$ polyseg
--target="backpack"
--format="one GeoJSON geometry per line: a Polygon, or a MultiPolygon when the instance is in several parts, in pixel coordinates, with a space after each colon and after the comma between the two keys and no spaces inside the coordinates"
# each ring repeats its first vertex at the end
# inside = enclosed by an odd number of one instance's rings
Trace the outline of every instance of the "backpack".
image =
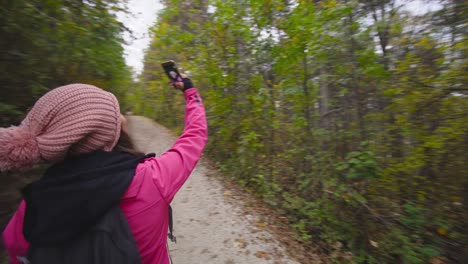
{"type": "Polygon", "coordinates": [[[116,264],[137,264],[141,262],[136,242],[134,239],[124,214],[118,205],[110,209],[92,228],[77,239],[64,244],[59,245],[35,247],[31,245],[28,251],[26,259],[19,259],[24,264],[84,264],[105,264],[109,263],[116,264]]]}
{"type": "MultiPolygon", "coordinates": [[[[105,264],[109,263],[116,264],[136,264],[141,263],[137,245],[132,234],[126,218],[117,203],[100,218],[98,222],[81,235],[77,237],[75,235],[68,238],[65,243],[57,244],[53,242],[36,244],[32,242],[25,257],[17,258],[21,263],[28,264],[59,264],[105,264]]],[[[176,242],[176,238],[173,234],[173,228],[172,209],[169,205],[168,211],[169,223],[168,237],[171,241],[176,242]]],[[[97,153],[93,156],[112,155],[108,153],[101,154],[97,153]]],[[[154,154],[149,154],[144,157],[149,157],[154,156],[154,154]]],[[[40,236],[44,236],[48,232],[43,232],[40,236]]],[[[67,167],[84,167],[76,165],[67,167]]],[[[86,164],[92,164],[85,159],[86,164]]],[[[47,207],[42,207],[43,210],[47,210],[47,207]]],[[[74,222],[79,225],[81,222],[74,222]]],[[[125,172],[124,169],[119,171],[125,172]]],[[[48,239],[40,239],[43,241],[48,239]]]]}

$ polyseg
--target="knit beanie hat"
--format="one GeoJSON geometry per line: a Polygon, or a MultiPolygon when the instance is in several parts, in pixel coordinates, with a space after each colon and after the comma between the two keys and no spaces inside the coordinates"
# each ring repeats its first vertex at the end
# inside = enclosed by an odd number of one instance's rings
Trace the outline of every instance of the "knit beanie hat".
{"type": "Polygon", "coordinates": [[[0,171],[15,170],[29,167],[42,161],[51,162],[59,161],[68,155],[75,155],[87,153],[98,150],[111,151],[119,139],[121,126],[119,105],[116,97],[112,94],[92,85],[80,84],[71,84],[51,90],[38,100],[19,126],[14,126],[7,128],[0,128],[0,171]]]}

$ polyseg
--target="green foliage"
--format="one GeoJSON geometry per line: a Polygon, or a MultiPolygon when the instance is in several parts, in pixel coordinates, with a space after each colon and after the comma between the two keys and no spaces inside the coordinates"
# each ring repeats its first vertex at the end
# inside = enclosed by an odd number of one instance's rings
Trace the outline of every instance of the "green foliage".
{"type": "Polygon", "coordinates": [[[0,103],[0,113],[6,115],[18,115],[22,112],[19,112],[16,108],[16,106],[3,103],[0,103]]]}
{"type": "Polygon", "coordinates": [[[468,106],[466,85],[466,38],[460,30],[467,5],[454,1],[444,1],[444,9],[416,17],[400,8],[397,1],[290,1],[268,0],[232,1],[194,1],[174,0],[162,2],[166,5],[153,29],[153,41],[145,56],[145,69],[140,77],[142,88],[132,94],[135,111],[147,114],[170,127],[181,129],[182,102],[170,96],[160,64],[164,60],[173,59],[179,62],[182,70],[189,70],[205,101],[211,137],[205,152],[216,161],[224,171],[288,217],[300,240],[322,243],[334,262],[342,262],[338,256],[351,256],[356,263],[427,263],[436,257],[454,262],[466,262],[467,256],[463,245],[468,242],[462,219],[466,213],[467,159],[468,106]]]}
{"type": "Polygon", "coordinates": [[[369,179],[378,177],[378,168],[376,160],[373,152],[369,151],[353,151],[346,154],[346,161],[337,164],[336,169],[340,172],[344,174],[347,179],[356,180],[369,179]]]}
{"type": "Polygon", "coordinates": [[[0,92],[2,116],[6,118],[5,123],[18,122],[24,112],[43,94],[49,90],[61,85],[80,82],[93,84],[113,92],[122,100],[125,95],[126,91],[132,82],[130,69],[124,63],[121,33],[124,29],[123,25],[115,19],[115,11],[121,10],[119,1],[114,0],[94,1],[64,1],[60,0],[44,1],[4,0],[0,7],[0,48],[2,52],[0,56],[0,79],[2,86],[0,92]],[[14,105],[16,110],[5,111],[5,105],[14,105]]]}

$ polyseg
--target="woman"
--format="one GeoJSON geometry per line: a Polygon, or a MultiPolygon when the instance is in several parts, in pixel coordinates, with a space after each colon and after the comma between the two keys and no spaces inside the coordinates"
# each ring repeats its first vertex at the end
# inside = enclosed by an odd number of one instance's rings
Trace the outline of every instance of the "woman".
{"type": "Polygon", "coordinates": [[[11,263],[18,263],[27,252],[29,245],[55,243],[66,241],[85,231],[97,221],[109,207],[118,204],[125,216],[138,247],[142,263],[169,263],[168,252],[166,246],[168,223],[168,206],[176,193],[186,181],[199,159],[207,141],[207,126],[205,112],[199,93],[187,77],[181,82],[174,83],[174,88],[183,91],[186,101],[185,128],[183,133],[169,150],[159,157],[139,157],[138,152],[134,150],[127,133],[125,119],[120,115],[119,104],[114,95],[91,85],[75,84],[60,87],[52,90],[39,99],[19,127],[0,128],[0,170],[5,171],[22,169],[41,162],[49,162],[53,164],[39,181],[27,186],[22,192],[24,199],[10,221],[3,233],[3,240],[9,255],[11,263]]]}

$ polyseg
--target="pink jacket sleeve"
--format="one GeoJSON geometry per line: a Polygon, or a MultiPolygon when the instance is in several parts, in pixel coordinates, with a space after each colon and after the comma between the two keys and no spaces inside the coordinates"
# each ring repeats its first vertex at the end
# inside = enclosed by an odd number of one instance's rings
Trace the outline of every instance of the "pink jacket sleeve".
{"type": "Polygon", "coordinates": [[[24,257],[26,255],[29,244],[25,239],[22,232],[23,226],[24,215],[26,206],[24,199],[20,204],[19,208],[10,220],[3,233],[3,242],[8,253],[10,259],[9,263],[16,264],[20,264],[18,258],[24,257]]]}
{"type": "Polygon", "coordinates": [[[186,107],[185,112],[185,127],[183,133],[169,150],[159,157],[150,159],[153,179],[161,194],[167,203],[170,203],[176,193],[182,186],[190,175],[195,166],[200,158],[207,141],[207,124],[204,106],[201,98],[196,88],[191,88],[185,92],[186,107]]]}

